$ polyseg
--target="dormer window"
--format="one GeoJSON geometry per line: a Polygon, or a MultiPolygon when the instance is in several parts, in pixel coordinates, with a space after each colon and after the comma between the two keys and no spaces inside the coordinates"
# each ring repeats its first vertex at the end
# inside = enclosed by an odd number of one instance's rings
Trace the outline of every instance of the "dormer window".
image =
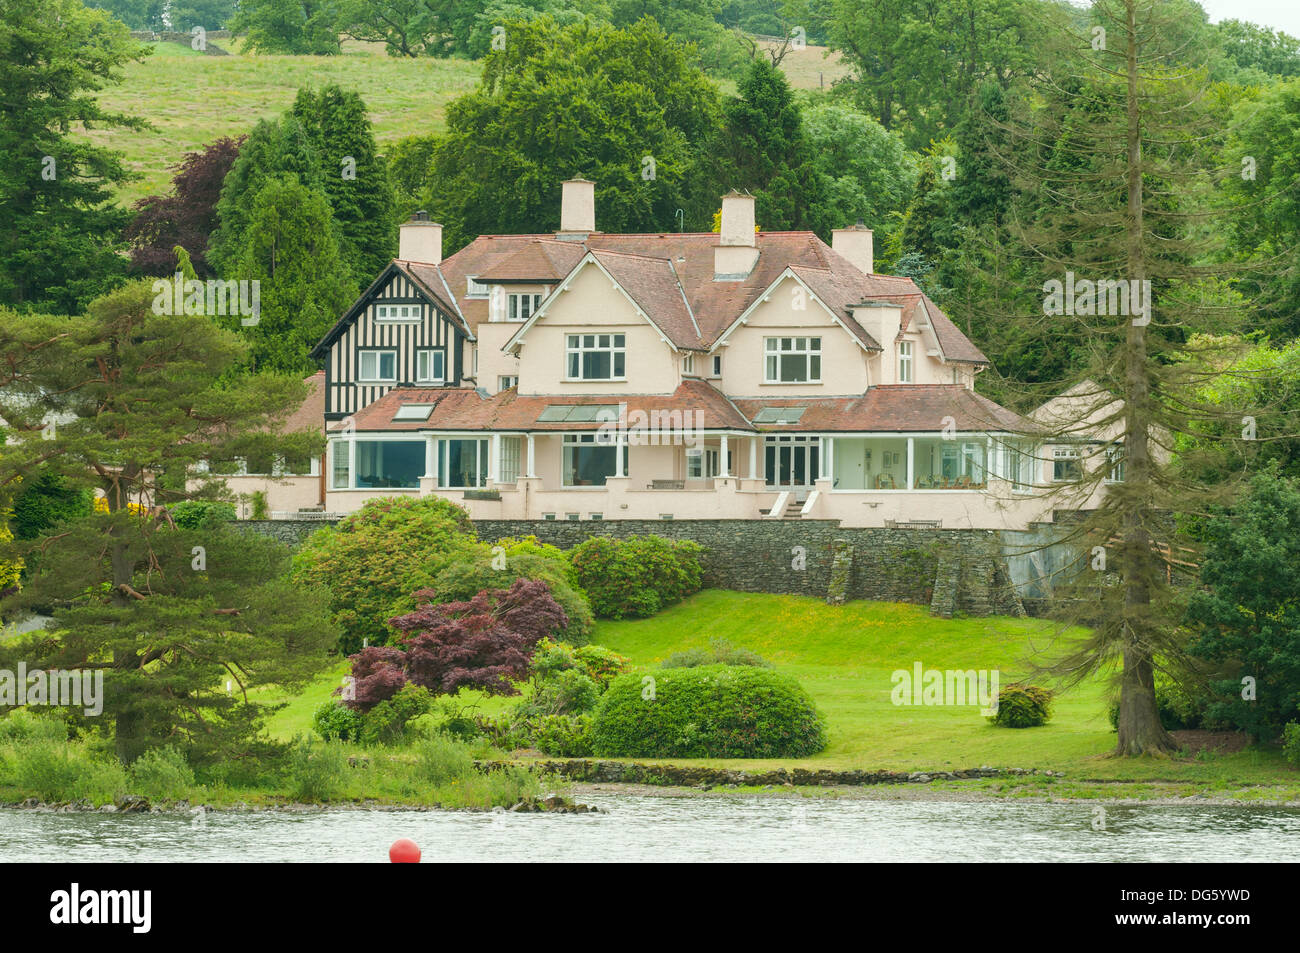
{"type": "Polygon", "coordinates": [[[909,341],[901,341],[898,345],[898,382],[906,384],[913,383],[913,343],[909,341]]]}
{"type": "Polygon", "coordinates": [[[514,322],[525,322],[536,311],[542,300],[542,294],[532,294],[512,293],[507,296],[507,307],[506,320],[514,322]]]}
{"type": "Polygon", "coordinates": [[[475,280],[477,276],[467,276],[466,281],[467,288],[466,293],[466,297],[471,298],[487,298],[489,295],[489,286],[475,280]]]}
{"type": "Polygon", "coordinates": [[[821,339],[817,337],[774,337],[765,339],[765,384],[821,383],[821,339]]]}

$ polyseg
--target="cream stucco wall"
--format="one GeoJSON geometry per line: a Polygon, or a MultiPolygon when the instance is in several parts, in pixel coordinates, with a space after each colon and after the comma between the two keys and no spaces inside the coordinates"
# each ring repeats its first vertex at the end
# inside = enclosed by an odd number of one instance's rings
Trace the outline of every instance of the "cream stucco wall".
{"type": "Polygon", "coordinates": [[[543,316],[527,332],[519,351],[519,393],[526,395],[549,394],[671,394],[680,383],[680,368],[674,353],[658,332],[596,266],[589,264],[572,281],[567,290],[562,290],[543,316]],[[620,333],[625,335],[626,373],[624,380],[566,381],[566,335],[575,333],[620,333]]]}

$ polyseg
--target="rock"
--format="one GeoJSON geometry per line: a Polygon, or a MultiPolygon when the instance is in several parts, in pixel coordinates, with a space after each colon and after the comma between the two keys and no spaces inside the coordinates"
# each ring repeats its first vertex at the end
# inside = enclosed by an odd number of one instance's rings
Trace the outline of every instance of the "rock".
{"type": "Polygon", "coordinates": [[[146,813],[150,811],[151,806],[148,799],[138,795],[124,795],[115,801],[117,808],[123,813],[146,813]]]}
{"type": "Polygon", "coordinates": [[[106,804],[101,806],[98,810],[101,813],[115,813],[119,810],[114,804],[106,804]]]}

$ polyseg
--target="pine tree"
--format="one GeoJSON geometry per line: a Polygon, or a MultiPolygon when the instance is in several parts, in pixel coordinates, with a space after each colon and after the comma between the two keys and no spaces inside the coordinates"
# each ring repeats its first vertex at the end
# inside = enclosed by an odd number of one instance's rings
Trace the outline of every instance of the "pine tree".
{"type": "Polygon", "coordinates": [[[49,630],[4,646],[5,664],[22,657],[30,667],[105,671],[105,722],[111,723],[118,753],[129,762],[149,747],[179,740],[191,746],[195,757],[210,760],[248,756],[266,709],[250,692],[260,686],[298,687],[327,664],[326,650],[336,641],[324,592],[288,581],[289,552],[279,545],[215,526],[178,531],[157,507],[181,500],[218,496],[224,486],[197,470],[203,460],[318,453],[320,438],[305,434],[279,436],[274,428],[307,394],[300,378],[247,374],[227,381],[226,372],[246,359],[247,344],[218,318],[173,312],[159,304],[153,283],[139,280],[95,301],[86,316],[62,319],[8,313],[0,317],[0,356],[8,369],[0,408],[12,437],[0,450],[0,487],[11,489],[39,472],[102,493],[107,510],[54,527],[33,543],[41,557],[10,607],[53,606],[49,630]]]}

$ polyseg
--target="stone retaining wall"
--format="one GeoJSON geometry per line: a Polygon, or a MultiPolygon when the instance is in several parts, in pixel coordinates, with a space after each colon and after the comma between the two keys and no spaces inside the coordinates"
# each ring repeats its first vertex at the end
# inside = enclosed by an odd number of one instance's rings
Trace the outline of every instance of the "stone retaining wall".
{"type": "MultiPolygon", "coordinates": [[[[479,538],[490,541],[509,536],[531,535],[566,550],[594,535],[621,537],[651,534],[694,541],[704,546],[705,586],[732,590],[928,604],[937,615],[948,617],[959,611],[971,615],[1020,614],[1024,612],[1007,573],[1000,534],[996,530],[844,528],[836,520],[684,520],[530,521],[475,520],[479,538]],[[832,587],[832,570],[838,553],[840,564],[832,587]]],[[[238,523],[247,530],[265,533],[295,547],[329,520],[249,520],[238,523]]]]}

